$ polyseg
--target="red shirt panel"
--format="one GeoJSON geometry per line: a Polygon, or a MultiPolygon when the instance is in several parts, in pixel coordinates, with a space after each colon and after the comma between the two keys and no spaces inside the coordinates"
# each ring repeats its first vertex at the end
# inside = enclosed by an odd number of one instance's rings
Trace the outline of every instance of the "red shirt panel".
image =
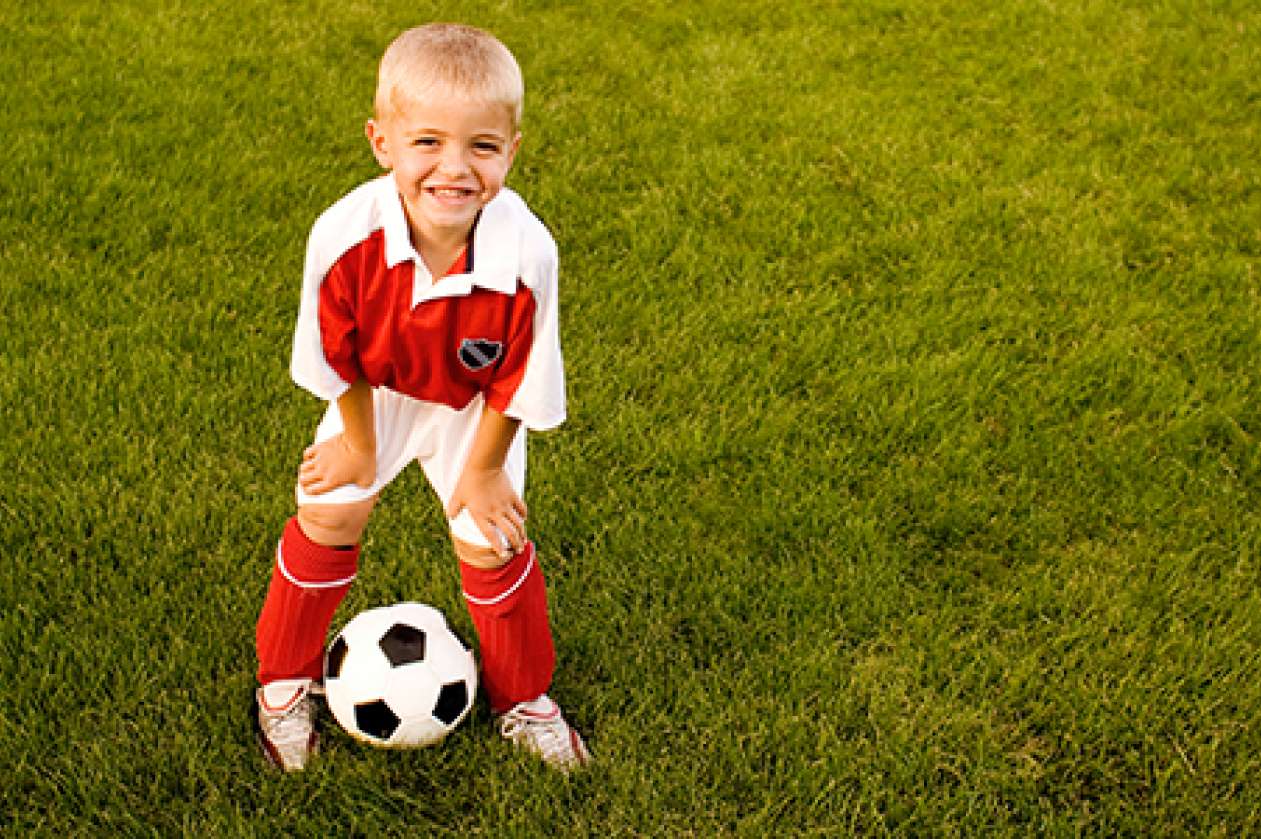
{"type": "MultiPolygon", "coordinates": [[[[505,412],[524,374],[532,343],[535,303],[533,293],[518,279],[515,295],[508,295],[475,286],[468,294],[424,300],[413,308],[411,304],[415,266],[409,259],[387,268],[383,231],[378,229],[339,258],[326,275],[319,291],[319,321],[323,351],[330,366],[348,383],[364,377],[373,387],[383,386],[420,400],[448,405],[459,411],[479,393],[484,393],[491,408],[505,412]]],[[[467,249],[447,273],[457,274],[466,272],[467,249]]]]}

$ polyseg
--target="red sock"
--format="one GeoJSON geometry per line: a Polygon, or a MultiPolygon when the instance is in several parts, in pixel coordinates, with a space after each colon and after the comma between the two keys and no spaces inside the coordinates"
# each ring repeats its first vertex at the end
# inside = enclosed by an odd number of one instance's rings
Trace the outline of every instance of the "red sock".
{"type": "Polygon", "coordinates": [[[259,665],[258,678],[262,685],[280,679],[307,678],[317,679],[321,676],[324,645],[333,614],[348,590],[357,572],[359,548],[335,548],[316,544],[305,535],[294,516],[286,525],[276,556],[276,564],[257,625],[256,644],[259,665]]]}
{"type": "Polygon", "coordinates": [[[503,713],[521,701],[529,701],[546,692],[551,682],[556,659],[547,611],[545,582],[531,542],[500,569],[484,569],[460,563],[464,596],[479,637],[482,669],[482,683],[486,689],[493,713],[503,713]]]}

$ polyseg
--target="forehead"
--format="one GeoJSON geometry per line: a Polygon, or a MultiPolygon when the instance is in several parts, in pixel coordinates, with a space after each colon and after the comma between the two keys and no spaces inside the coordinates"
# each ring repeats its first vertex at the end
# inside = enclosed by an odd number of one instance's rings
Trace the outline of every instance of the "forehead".
{"type": "Polygon", "coordinates": [[[405,132],[428,131],[435,130],[453,134],[494,134],[509,138],[514,132],[511,107],[445,90],[432,90],[418,96],[395,95],[391,97],[389,113],[385,115],[385,120],[398,130],[405,132]]]}

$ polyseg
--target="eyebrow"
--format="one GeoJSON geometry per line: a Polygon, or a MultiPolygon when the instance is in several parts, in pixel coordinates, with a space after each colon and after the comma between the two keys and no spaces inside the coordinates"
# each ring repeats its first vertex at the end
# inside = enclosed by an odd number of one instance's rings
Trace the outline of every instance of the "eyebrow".
{"type": "MultiPolygon", "coordinates": [[[[429,134],[434,134],[446,136],[452,133],[438,128],[421,127],[419,128],[404,130],[403,135],[410,137],[429,134]]],[[[496,131],[490,130],[484,131],[477,131],[472,134],[473,139],[484,139],[488,138],[503,141],[507,141],[507,136],[496,131]]]]}

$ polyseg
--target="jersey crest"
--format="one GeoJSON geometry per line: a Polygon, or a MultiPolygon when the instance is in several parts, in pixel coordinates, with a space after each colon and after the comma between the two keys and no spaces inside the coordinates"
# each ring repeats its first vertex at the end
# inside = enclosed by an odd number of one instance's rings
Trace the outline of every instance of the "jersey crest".
{"type": "Polygon", "coordinates": [[[458,356],[461,363],[470,371],[477,372],[489,366],[499,360],[503,352],[503,343],[486,339],[476,339],[464,338],[459,348],[458,356]]]}

